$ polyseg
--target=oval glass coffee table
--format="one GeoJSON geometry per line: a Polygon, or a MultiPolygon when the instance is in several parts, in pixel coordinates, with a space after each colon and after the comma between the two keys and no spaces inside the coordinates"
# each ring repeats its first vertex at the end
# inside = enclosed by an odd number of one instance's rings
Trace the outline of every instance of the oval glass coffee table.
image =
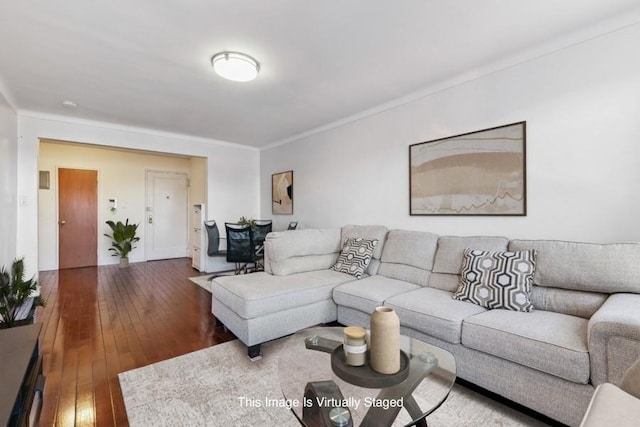
{"type": "Polygon", "coordinates": [[[437,409],[447,398],[456,379],[456,366],[454,356],[445,350],[406,336],[401,336],[401,348],[409,358],[408,375],[404,380],[376,388],[358,385],[343,380],[344,375],[337,376],[332,367],[332,352],[342,344],[344,327],[318,327],[301,331],[288,338],[281,349],[278,364],[278,375],[285,403],[306,427],[393,426],[417,425],[426,426],[425,417],[437,409]]]}

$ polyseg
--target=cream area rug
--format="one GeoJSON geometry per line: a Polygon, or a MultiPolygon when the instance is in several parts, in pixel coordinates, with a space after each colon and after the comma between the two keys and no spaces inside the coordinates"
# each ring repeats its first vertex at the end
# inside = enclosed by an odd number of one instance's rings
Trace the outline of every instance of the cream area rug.
{"type": "Polygon", "coordinates": [[[189,278],[189,280],[201,287],[209,292],[211,292],[211,281],[214,275],[210,273],[210,275],[197,276],[189,278]]]}
{"type": "MultiPolygon", "coordinates": [[[[247,402],[263,402],[283,399],[278,380],[278,351],[283,339],[263,344],[262,359],[252,363],[246,356],[246,348],[239,340],[235,340],[147,366],[118,374],[130,426],[300,426],[292,412],[283,407],[250,404],[247,402]]],[[[446,402],[427,418],[430,427],[475,426],[546,426],[546,424],[456,384],[446,402]]]]}
{"type": "Polygon", "coordinates": [[[211,293],[211,281],[214,277],[225,276],[231,276],[235,275],[234,271],[221,271],[223,272],[218,272],[201,276],[197,276],[189,278],[189,280],[201,287],[211,293]]]}

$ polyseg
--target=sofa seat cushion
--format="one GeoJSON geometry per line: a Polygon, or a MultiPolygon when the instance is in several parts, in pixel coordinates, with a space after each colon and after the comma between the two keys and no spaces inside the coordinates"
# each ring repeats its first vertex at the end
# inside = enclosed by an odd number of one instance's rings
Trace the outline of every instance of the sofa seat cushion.
{"type": "Polygon", "coordinates": [[[276,276],[263,272],[233,276],[224,276],[213,279],[211,286],[213,297],[228,307],[241,317],[247,319],[259,317],[264,315],[313,303],[323,300],[331,299],[334,286],[356,279],[353,276],[327,269],[281,276],[276,276]]]}
{"type": "Polygon", "coordinates": [[[588,383],[590,375],[589,353],[587,347],[587,320],[579,317],[544,311],[534,311],[529,313],[498,309],[485,312],[465,319],[462,328],[462,345],[574,382],[584,384],[588,383]]]}
{"type": "Polygon", "coordinates": [[[333,299],[338,305],[356,309],[371,314],[376,307],[383,305],[384,301],[393,296],[399,294],[421,288],[418,285],[403,281],[393,279],[378,275],[374,275],[360,280],[347,283],[337,286],[333,291],[333,299]]]}
{"type": "Polygon", "coordinates": [[[486,311],[486,309],[477,305],[452,299],[452,293],[434,288],[421,288],[416,290],[397,295],[386,300],[385,305],[394,308],[400,318],[401,326],[408,327],[453,344],[460,344],[462,323],[465,318],[486,311]]]}

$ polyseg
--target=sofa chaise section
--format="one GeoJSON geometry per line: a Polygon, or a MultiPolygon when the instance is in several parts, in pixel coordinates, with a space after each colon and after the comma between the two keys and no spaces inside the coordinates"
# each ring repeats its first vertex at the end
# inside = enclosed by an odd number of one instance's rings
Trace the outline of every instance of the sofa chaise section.
{"type": "Polygon", "coordinates": [[[261,343],[284,336],[313,325],[335,321],[337,316],[335,304],[332,299],[332,290],[337,285],[353,279],[351,275],[325,269],[276,277],[264,272],[235,276],[218,277],[212,281],[212,311],[218,320],[234,333],[248,348],[249,357],[254,358],[259,356],[261,343]]]}
{"type": "Polygon", "coordinates": [[[355,280],[354,276],[332,270],[345,239],[352,237],[372,238],[379,241],[373,256],[374,260],[368,271],[375,272],[387,232],[386,226],[346,226],[342,228],[317,230],[293,230],[269,233],[265,241],[265,272],[242,275],[217,277],[212,280],[212,311],[217,320],[234,333],[248,348],[249,358],[259,358],[261,343],[288,335],[315,325],[333,322],[337,319],[337,307],[332,297],[332,292],[335,286],[355,280]]]}
{"type": "Polygon", "coordinates": [[[335,260],[340,249],[341,229],[303,230],[269,233],[265,241],[265,271],[243,275],[217,277],[212,280],[212,311],[217,320],[230,330],[247,346],[249,358],[259,358],[261,343],[290,334],[315,324],[334,321],[336,317],[336,307],[330,294],[335,285],[354,279],[350,275],[329,270],[335,260]]]}

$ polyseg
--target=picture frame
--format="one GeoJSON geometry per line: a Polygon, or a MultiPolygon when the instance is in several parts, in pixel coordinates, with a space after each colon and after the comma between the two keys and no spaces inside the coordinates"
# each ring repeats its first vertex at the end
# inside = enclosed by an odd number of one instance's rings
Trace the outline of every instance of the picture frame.
{"type": "Polygon", "coordinates": [[[526,121],[514,123],[410,145],[409,156],[410,215],[461,216],[526,216],[526,121]]]}
{"type": "Polygon", "coordinates": [[[293,215],[293,170],[282,172],[272,174],[272,215],[293,215]]]}

